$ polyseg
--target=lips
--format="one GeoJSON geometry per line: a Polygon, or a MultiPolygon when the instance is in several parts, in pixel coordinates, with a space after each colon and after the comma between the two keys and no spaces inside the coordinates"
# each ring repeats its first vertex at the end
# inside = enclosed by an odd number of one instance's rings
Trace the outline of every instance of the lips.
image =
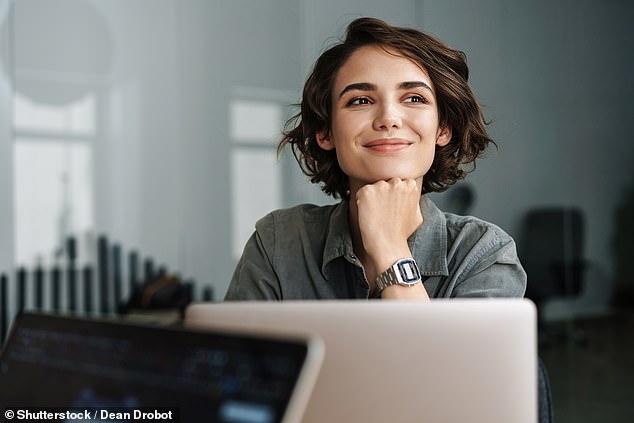
{"type": "Polygon", "coordinates": [[[377,139],[365,144],[364,143],[364,147],[377,152],[397,152],[407,148],[413,143],[410,141],[402,139],[377,139]]]}

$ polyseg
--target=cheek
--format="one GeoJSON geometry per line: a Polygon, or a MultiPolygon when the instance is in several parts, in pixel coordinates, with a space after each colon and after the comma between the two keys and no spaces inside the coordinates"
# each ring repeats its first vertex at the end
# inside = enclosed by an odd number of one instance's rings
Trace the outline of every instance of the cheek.
{"type": "Polygon", "coordinates": [[[350,162],[347,150],[344,148],[336,148],[335,151],[337,159],[338,164],[341,169],[346,175],[350,175],[350,162]]]}
{"type": "Polygon", "coordinates": [[[332,133],[339,142],[350,142],[367,126],[368,119],[361,113],[348,113],[333,117],[332,126],[332,133]]]}
{"type": "Polygon", "coordinates": [[[427,140],[435,140],[439,130],[439,124],[436,113],[424,113],[411,120],[413,127],[421,136],[423,138],[427,140]]]}
{"type": "Polygon", "coordinates": [[[429,170],[434,160],[435,154],[435,145],[425,145],[419,159],[420,173],[426,174],[429,170]]]}

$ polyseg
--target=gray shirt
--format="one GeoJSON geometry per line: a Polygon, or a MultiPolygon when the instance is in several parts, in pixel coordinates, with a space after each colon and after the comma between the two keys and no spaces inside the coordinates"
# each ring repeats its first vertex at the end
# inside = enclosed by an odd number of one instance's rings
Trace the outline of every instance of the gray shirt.
{"type": "MultiPolygon", "coordinates": [[[[367,299],[380,296],[378,292],[370,292],[361,262],[354,254],[348,219],[348,202],[345,200],[337,204],[328,206],[302,205],[272,212],[257,222],[255,232],[248,241],[232,278],[225,300],[367,299]]],[[[420,269],[428,295],[434,297],[522,297],[526,286],[526,275],[519,261],[513,239],[498,227],[474,217],[442,213],[431,200],[422,195],[420,205],[423,216],[423,223],[408,240],[410,250],[420,269]]]]}

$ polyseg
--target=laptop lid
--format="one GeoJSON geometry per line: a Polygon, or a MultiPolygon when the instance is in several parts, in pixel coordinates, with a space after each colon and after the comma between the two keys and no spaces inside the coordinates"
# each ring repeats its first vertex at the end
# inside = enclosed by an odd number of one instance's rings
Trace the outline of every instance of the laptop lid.
{"type": "Polygon", "coordinates": [[[537,419],[536,315],[534,306],[529,300],[511,299],[452,299],[427,302],[383,301],[333,301],[222,303],[200,303],[192,305],[186,310],[186,325],[220,328],[248,328],[252,330],[276,330],[282,333],[313,331],[325,341],[326,356],[304,418],[304,422],[406,422],[535,423],[537,419]]]}
{"type": "Polygon", "coordinates": [[[5,410],[15,407],[53,407],[60,409],[94,407],[132,413],[137,409],[160,408],[173,410],[177,421],[235,422],[252,423],[299,422],[323,358],[323,347],[317,338],[305,336],[255,335],[227,329],[203,331],[173,327],[163,327],[123,323],[119,321],[75,318],[52,315],[26,313],[18,316],[0,357],[0,403],[5,410]]]}

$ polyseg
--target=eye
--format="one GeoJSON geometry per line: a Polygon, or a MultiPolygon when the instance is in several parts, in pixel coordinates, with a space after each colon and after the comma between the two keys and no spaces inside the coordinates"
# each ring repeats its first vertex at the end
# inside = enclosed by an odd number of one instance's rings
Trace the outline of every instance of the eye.
{"type": "Polygon", "coordinates": [[[371,104],[370,99],[366,97],[356,97],[351,99],[345,104],[348,106],[364,105],[371,104]]]}
{"type": "Polygon", "coordinates": [[[423,96],[419,95],[410,95],[404,99],[404,102],[409,103],[426,103],[428,102],[423,96]]]}

